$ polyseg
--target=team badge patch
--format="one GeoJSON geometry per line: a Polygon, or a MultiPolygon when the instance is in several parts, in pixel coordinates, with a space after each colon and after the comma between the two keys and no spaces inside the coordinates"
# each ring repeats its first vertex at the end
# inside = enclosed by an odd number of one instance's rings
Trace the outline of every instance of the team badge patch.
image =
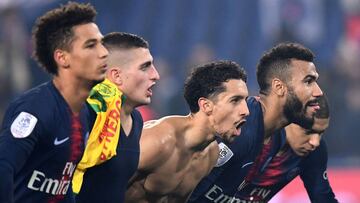
{"type": "Polygon", "coordinates": [[[15,138],[24,138],[30,135],[34,128],[38,120],[36,117],[29,113],[25,112],[21,112],[16,118],[13,122],[10,129],[12,134],[15,138]]]}
{"type": "Polygon", "coordinates": [[[233,152],[223,143],[220,143],[218,144],[219,148],[219,157],[215,166],[216,167],[218,167],[223,165],[233,156],[233,152]]]}

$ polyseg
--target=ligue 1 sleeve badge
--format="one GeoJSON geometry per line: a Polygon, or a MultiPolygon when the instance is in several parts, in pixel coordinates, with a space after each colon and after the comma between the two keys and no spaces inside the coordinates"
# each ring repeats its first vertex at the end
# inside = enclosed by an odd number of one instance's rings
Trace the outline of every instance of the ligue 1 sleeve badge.
{"type": "Polygon", "coordinates": [[[30,135],[34,128],[38,120],[36,117],[29,113],[25,112],[21,112],[16,118],[13,122],[10,129],[12,134],[15,138],[24,138],[30,135]]]}
{"type": "Polygon", "coordinates": [[[223,165],[228,161],[229,161],[232,156],[234,155],[230,148],[225,145],[225,144],[221,142],[218,146],[219,146],[219,157],[215,166],[215,167],[219,167],[223,165]]]}

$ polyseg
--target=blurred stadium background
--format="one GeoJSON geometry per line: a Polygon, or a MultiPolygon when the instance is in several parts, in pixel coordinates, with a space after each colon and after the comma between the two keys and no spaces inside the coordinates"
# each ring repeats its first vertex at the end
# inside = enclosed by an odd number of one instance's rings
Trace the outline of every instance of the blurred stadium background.
{"type": "MultiPolygon", "coordinates": [[[[255,74],[256,63],[264,51],[281,41],[293,41],[302,43],[313,50],[317,56],[316,65],[320,74],[319,83],[329,97],[331,108],[331,124],[324,137],[328,143],[329,159],[329,170],[328,175],[338,199],[343,203],[360,202],[360,76],[360,0],[187,0],[92,0],[80,2],[90,2],[95,6],[98,12],[97,22],[103,34],[113,31],[124,31],[140,35],[150,42],[151,50],[161,77],[155,90],[152,105],[141,109],[146,119],[156,118],[167,114],[187,114],[188,110],[182,97],[182,85],[189,68],[193,65],[217,59],[227,59],[236,61],[247,70],[249,77],[248,83],[250,94],[257,95],[257,89],[255,74]]],[[[18,94],[49,79],[48,75],[41,70],[31,58],[32,47],[31,40],[31,28],[36,18],[47,10],[67,1],[61,0],[0,0],[0,121],[9,102],[18,94]]],[[[300,182],[291,184],[270,202],[309,202],[300,182]]]]}

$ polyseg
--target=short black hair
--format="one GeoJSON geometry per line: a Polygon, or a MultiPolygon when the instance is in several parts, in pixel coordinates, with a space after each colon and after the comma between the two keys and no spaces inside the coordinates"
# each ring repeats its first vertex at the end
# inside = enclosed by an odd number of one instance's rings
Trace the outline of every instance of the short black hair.
{"type": "Polygon", "coordinates": [[[53,54],[56,49],[71,50],[71,44],[74,39],[74,32],[72,28],[75,26],[93,22],[95,21],[96,11],[91,4],[84,4],[73,2],[69,2],[65,5],[62,5],[58,8],[49,11],[37,19],[32,32],[32,36],[34,44],[34,51],[33,56],[40,66],[46,69],[45,70],[51,74],[56,75],[58,74],[58,68],[56,63],[53,57],[53,54]]]}
{"type": "Polygon", "coordinates": [[[223,61],[221,60],[208,63],[194,68],[189,76],[186,81],[184,87],[184,96],[186,100],[191,112],[194,113],[199,112],[198,99],[202,97],[209,98],[215,96],[224,91],[225,91],[225,87],[223,83],[228,81],[232,79],[240,79],[246,82],[247,76],[245,71],[240,65],[235,62],[231,61],[223,61]]]}
{"type": "Polygon", "coordinates": [[[313,62],[315,56],[314,55],[311,50],[298,43],[280,43],[268,51],[264,53],[259,62],[257,66],[257,70],[256,70],[258,85],[259,83],[260,93],[264,94],[268,94],[271,86],[271,80],[276,77],[280,79],[285,82],[289,80],[289,72],[292,59],[300,60],[309,62],[313,62]]]}
{"type": "Polygon", "coordinates": [[[144,48],[149,49],[149,44],[146,40],[141,37],[134,34],[123,32],[112,32],[107,34],[106,34],[102,40],[104,45],[110,52],[115,49],[121,49],[140,48],[144,48]]]}

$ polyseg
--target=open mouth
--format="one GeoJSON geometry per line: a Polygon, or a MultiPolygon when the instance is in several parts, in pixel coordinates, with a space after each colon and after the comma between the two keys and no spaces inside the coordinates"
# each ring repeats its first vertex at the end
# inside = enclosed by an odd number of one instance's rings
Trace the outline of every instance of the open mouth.
{"type": "Polygon", "coordinates": [[[308,103],[308,106],[318,106],[320,105],[316,102],[311,102],[313,103],[308,103]]]}
{"type": "Polygon", "coordinates": [[[244,125],[246,121],[244,120],[240,122],[236,125],[236,128],[239,129],[244,125]]]}
{"type": "Polygon", "coordinates": [[[236,125],[236,130],[235,135],[239,136],[241,132],[241,127],[245,124],[246,120],[245,120],[238,122],[236,125]]]}
{"type": "Polygon", "coordinates": [[[148,96],[152,96],[152,89],[153,87],[156,83],[152,84],[147,90],[147,94],[148,96]]]}
{"type": "Polygon", "coordinates": [[[316,101],[312,101],[314,102],[310,102],[306,105],[309,107],[315,110],[319,110],[320,108],[319,103],[316,101]]]}
{"type": "Polygon", "coordinates": [[[148,96],[152,96],[152,89],[150,88],[148,88],[147,91],[148,96]]]}

